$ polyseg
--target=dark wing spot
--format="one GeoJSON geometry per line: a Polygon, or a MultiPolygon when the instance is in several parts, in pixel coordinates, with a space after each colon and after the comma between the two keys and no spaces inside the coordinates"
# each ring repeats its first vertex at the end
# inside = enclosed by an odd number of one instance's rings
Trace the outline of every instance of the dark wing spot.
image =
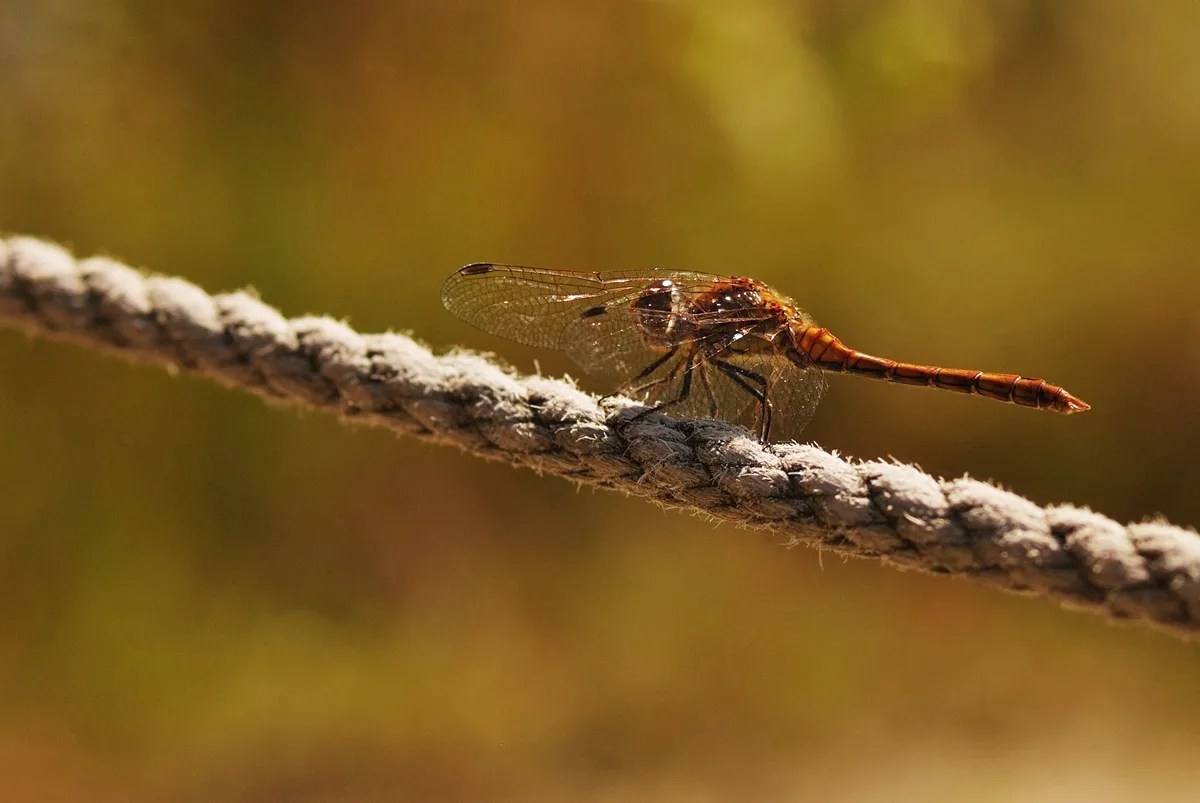
{"type": "Polygon", "coordinates": [[[596,306],[585,310],[581,314],[581,318],[591,318],[603,315],[607,313],[607,308],[603,306],[596,306]]]}
{"type": "Polygon", "coordinates": [[[459,269],[458,274],[465,276],[471,276],[485,274],[493,271],[495,267],[492,263],[472,263],[459,269]]]}

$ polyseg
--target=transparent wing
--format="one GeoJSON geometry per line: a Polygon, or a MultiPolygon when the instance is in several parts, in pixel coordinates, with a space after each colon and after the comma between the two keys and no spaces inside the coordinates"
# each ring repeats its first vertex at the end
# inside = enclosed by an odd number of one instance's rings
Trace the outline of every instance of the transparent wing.
{"type": "Polygon", "coordinates": [[[662,383],[626,389],[630,395],[652,405],[660,406],[663,412],[671,416],[719,419],[744,426],[762,436],[766,421],[761,415],[762,403],[766,398],[766,378],[773,367],[765,356],[750,358],[708,353],[702,349],[674,355],[670,366],[664,366],[661,375],[662,383]],[[724,358],[733,356],[740,365],[724,358]]]}
{"type": "MultiPolygon", "coordinates": [[[[479,329],[526,345],[571,351],[580,344],[564,339],[571,324],[588,315],[597,315],[598,310],[616,310],[627,307],[652,282],[667,278],[697,294],[723,278],[698,272],[662,270],[579,272],[490,263],[477,263],[460,269],[447,280],[442,289],[442,300],[446,309],[479,329]]],[[[622,325],[633,325],[633,321],[627,312],[619,318],[622,325]]]]}
{"type": "Polygon", "coordinates": [[[796,365],[767,347],[754,351],[705,348],[714,344],[697,340],[672,352],[660,354],[642,370],[636,379],[628,383],[622,391],[648,404],[659,406],[669,415],[723,420],[742,425],[764,438],[773,441],[795,440],[810,420],[827,388],[824,372],[814,364],[796,365]]]}
{"type": "MultiPolygon", "coordinates": [[[[743,425],[763,438],[776,442],[796,439],[811,419],[827,387],[824,372],[814,365],[797,366],[772,350],[738,352],[731,349],[712,356],[705,361],[702,387],[711,386],[719,418],[743,425]]],[[[691,415],[700,415],[700,405],[698,401],[687,409],[691,415]]]]}
{"type": "Polygon", "coordinates": [[[743,324],[748,328],[770,314],[759,310],[744,311],[735,316],[727,313],[713,314],[685,314],[647,310],[635,310],[630,302],[602,307],[591,307],[568,319],[559,339],[560,345],[572,360],[590,374],[614,386],[619,386],[639,374],[645,367],[664,353],[663,349],[647,347],[644,337],[645,331],[664,330],[671,325],[683,351],[692,343],[703,342],[709,351],[722,348],[718,338],[729,338],[729,327],[743,324]]]}
{"type": "Polygon", "coordinates": [[[771,402],[772,418],[768,440],[777,442],[797,440],[813,416],[828,387],[825,372],[810,361],[800,367],[786,358],[779,357],[773,363],[774,370],[769,380],[769,398],[771,402]]]}

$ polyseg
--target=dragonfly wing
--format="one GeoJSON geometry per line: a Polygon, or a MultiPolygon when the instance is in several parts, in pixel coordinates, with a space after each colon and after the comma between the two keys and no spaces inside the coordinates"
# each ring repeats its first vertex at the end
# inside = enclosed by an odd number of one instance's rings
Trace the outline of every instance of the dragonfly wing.
{"type": "MultiPolygon", "coordinates": [[[[662,278],[673,278],[696,287],[707,286],[720,278],[696,272],[647,270],[633,271],[579,272],[490,263],[477,263],[460,269],[444,283],[441,295],[446,309],[479,329],[523,344],[545,348],[574,350],[575,342],[567,339],[568,330],[577,322],[600,310],[623,310],[651,283],[662,278]]],[[[623,323],[632,324],[631,317],[618,313],[623,323]]]]}
{"type": "Polygon", "coordinates": [[[651,406],[661,407],[665,413],[678,417],[707,418],[727,420],[753,429],[756,421],[755,409],[764,394],[761,386],[745,379],[731,368],[720,369],[718,359],[711,355],[719,350],[708,347],[703,338],[680,343],[676,348],[667,351],[642,348],[606,348],[597,353],[589,371],[617,379],[620,392],[651,406]]]}
{"type": "Polygon", "coordinates": [[[715,340],[702,338],[680,343],[673,351],[652,350],[620,333],[629,330],[617,327],[606,337],[596,336],[597,348],[586,349],[575,358],[592,374],[606,377],[625,394],[652,406],[662,406],[665,413],[674,416],[720,419],[743,426],[774,441],[795,439],[811,418],[827,387],[824,373],[814,365],[797,366],[768,348],[754,351],[736,351],[715,340]]]}
{"type": "Polygon", "coordinates": [[[772,405],[772,423],[770,431],[770,440],[776,442],[797,440],[813,416],[828,387],[826,373],[810,360],[803,365],[797,365],[785,358],[781,357],[775,360],[774,371],[770,379],[769,397],[772,405]]]}
{"type": "Polygon", "coordinates": [[[634,377],[666,350],[660,344],[652,348],[646,344],[646,332],[673,332],[682,352],[698,346],[707,354],[724,350],[732,328],[751,331],[764,320],[772,318],[769,311],[754,309],[712,313],[704,312],[687,313],[635,308],[631,299],[624,303],[588,307],[568,321],[561,335],[561,346],[575,362],[590,374],[619,383],[634,377]]]}
{"type": "MultiPolygon", "coordinates": [[[[810,420],[827,388],[824,372],[812,364],[797,366],[772,350],[738,351],[730,349],[712,356],[706,361],[702,386],[714,399],[719,418],[743,425],[760,435],[776,442],[796,439],[810,420]]],[[[696,414],[699,406],[697,402],[689,408],[696,414]]]]}
{"type": "Polygon", "coordinates": [[[568,320],[561,336],[562,347],[570,358],[585,371],[610,387],[619,387],[640,373],[664,353],[649,347],[644,341],[642,325],[646,319],[656,317],[659,313],[643,311],[639,317],[629,303],[590,307],[568,320]]]}
{"type": "Polygon", "coordinates": [[[605,280],[600,274],[577,273],[485,263],[463,267],[448,279],[442,289],[442,300],[446,309],[479,329],[527,345],[555,349],[564,348],[563,335],[568,325],[589,307],[620,303],[636,296],[641,284],[633,281],[605,280]]]}

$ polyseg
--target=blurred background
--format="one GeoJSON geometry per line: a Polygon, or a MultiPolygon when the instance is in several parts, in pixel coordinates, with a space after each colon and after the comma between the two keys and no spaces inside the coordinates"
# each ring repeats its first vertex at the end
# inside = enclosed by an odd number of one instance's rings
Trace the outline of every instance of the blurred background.
{"type": "MultiPolygon", "coordinates": [[[[1200,5],[1190,1],[1057,3],[1046,0],[615,0],[608,2],[380,0],[317,5],[265,0],[7,0],[0,8],[0,226],[191,279],[213,292],[251,286],[287,314],[330,313],[365,331],[407,330],[434,346],[491,349],[522,370],[569,371],[562,356],[520,348],[473,331],[441,310],[438,286],[458,265],[482,259],[581,269],[659,266],[755,275],[786,291],[852,346],[897,359],[1047,376],[1093,404],[1093,412],[1068,419],[957,396],[838,377],[806,436],[857,458],[897,457],[939,475],[990,478],[1040,503],[1074,501],[1126,521],[1161,514],[1180,524],[1200,523],[1200,315],[1200,47],[1200,5]]],[[[1195,800],[1200,794],[1200,650],[1170,638],[962,583],[831,558],[689,516],[286,409],[193,380],[0,330],[0,780],[10,801],[552,801],[1195,800]]]]}

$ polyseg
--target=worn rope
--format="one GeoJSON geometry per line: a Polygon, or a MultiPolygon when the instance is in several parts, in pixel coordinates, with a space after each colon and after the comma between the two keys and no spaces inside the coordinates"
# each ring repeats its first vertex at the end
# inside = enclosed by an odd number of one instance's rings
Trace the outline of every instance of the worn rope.
{"type": "Polygon", "coordinates": [[[0,238],[0,322],[30,332],[113,349],[137,359],[179,367],[267,397],[333,411],[352,418],[589,485],[614,489],[723,520],[780,534],[790,541],[919,570],[971,577],[1004,590],[1048,597],[1116,619],[1136,620],[1184,636],[1200,636],[1200,534],[1158,521],[1123,525],[1096,513],[1067,505],[1042,508],[1017,495],[973,479],[942,480],[897,462],[852,462],[808,444],[761,444],[740,428],[719,422],[636,415],[645,408],[627,399],[599,400],[562,380],[513,374],[480,355],[457,351],[439,357],[408,337],[393,333],[363,335],[328,317],[287,318],[245,291],[213,296],[185,280],[147,275],[104,257],[78,260],[62,248],[35,238],[0,238]]]}

